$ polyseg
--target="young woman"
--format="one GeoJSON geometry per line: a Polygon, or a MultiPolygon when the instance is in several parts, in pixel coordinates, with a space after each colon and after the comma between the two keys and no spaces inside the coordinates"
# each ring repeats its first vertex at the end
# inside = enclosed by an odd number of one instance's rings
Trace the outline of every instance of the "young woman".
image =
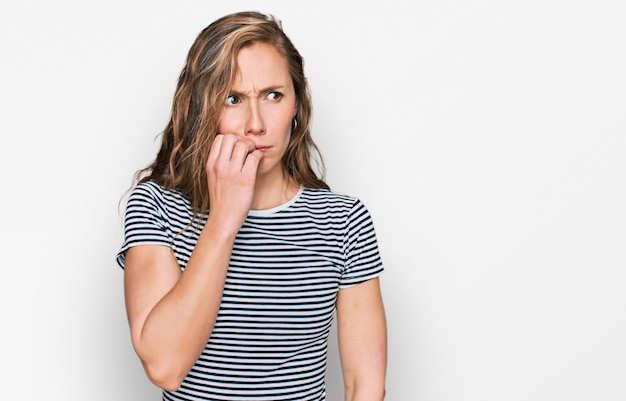
{"type": "Polygon", "coordinates": [[[162,145],[152,165],[139,171],[126,204],[124,242],[116,258],[124,272],[125,298],[133,346],[152,382],[163,389],[163,400],[324,400],[327,342],[335,310],[346,400],[383,400],[386,370],[386,324],[378,277],[383,270],[372,220],[365,206],[356,198],[332,191],[311,165],[315,159],[324,167],[309,130],[312,106],[301,56],[273,17],[255,12],[244,12],[223,16],[203,30],[191,47],[174,95],[170,121],[162,134],[162,145]]]}

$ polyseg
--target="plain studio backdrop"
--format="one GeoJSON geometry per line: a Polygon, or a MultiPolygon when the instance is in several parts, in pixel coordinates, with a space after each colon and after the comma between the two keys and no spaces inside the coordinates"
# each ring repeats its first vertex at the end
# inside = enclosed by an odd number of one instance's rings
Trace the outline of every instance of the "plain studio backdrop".
{"type": "MultiPolygon", "coordinates": [[[[304,57],[314,103],[313,135],[325,157],[328,181],[335,190],[362,198],[373,216],[386,269],[382,281],[389,331],[387,401],[626,400],[626,5],[624,1],[461,1],[384,2],[194,1],[113,1],[103,2],[56,1],[6,2],[0,7],[0,111],[2,118],[2,277],[0,281],[2,398],[21,400],[158,400],[160,392],[147,380],[131,346],[123,302],[122,271],[114,261],[122,239],[120,202],[134,172],[152,160],[158,147],[157,136],[165,126],[176,81],[188,49],[202,28],[225,13],[250,9],[276,14],[304,57]]],[[[340,368],[333,331],[329,356],[328,400],[342,400],[340,368]]]]}

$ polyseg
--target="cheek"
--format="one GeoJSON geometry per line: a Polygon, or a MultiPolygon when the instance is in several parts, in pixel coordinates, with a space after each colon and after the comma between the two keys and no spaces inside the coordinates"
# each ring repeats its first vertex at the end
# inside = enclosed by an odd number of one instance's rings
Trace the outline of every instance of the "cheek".
{"type": "Polygon", "coordinates": [[[276,135],[281,137],[282,141],[288,142],[290,141],[291,133],[291,120],[287,121],[285,119],[281,119],[279,124],[278,122],[278,124],[274,126],[274,132],[276,132],[276,135]]]}
{"type": "Polygon", "coordinates": [[[217,132],[221,134],[233,133],[236,132],[237,123],[237,119],[233,117],[233,113],[223,112],[220,115],[217,126],[217,132]]]}
{"type": "Polygon", "coordinates": [[[225,125],[222,120],[220,120],[217,125],[217,133],[219,134],[223,134],[228,131],[227,130],[225,126],[225,125]]]}
{"type": "Polygon", "coordinates": [[[291,133],[291,129],[293,117],[293,112],[292,108],[284,108],[277,111],[274,116],[273,121],[275,121],[277,125],[275,126],[279,131],[284,132],[291,133]]]}

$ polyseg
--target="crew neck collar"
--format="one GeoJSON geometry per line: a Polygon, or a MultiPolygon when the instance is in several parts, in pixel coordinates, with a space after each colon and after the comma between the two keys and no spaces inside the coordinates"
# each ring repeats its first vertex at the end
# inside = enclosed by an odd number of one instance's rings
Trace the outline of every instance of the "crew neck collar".
{"type": "Polygon", "coordinates": [[[284,203],[269,209],[253,209],[248,212],[248,216],[268,216],[274,214],[278,212],[286,209],[296,202],[301,195],[304,189],[305,188],[301,185],[299,188],[297,193],[289,200],[284,203]]]}

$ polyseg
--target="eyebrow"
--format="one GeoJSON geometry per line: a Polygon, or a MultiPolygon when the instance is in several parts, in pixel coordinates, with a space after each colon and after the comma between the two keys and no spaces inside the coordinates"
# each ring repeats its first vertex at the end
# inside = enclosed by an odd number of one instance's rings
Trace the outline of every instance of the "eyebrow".
{"type": "MultiPolygon", "coordinates": [[[[266,93],[274,91],[284,91],[286,86],[282,85],[273,85],[275,86],[271,86],[258,90],[257,93],[266,93]]],[[[245,92],[232,89],[231,94],[239,96],[245,96],[252,92],[249,92],[251,91],[245,92]]]]}

